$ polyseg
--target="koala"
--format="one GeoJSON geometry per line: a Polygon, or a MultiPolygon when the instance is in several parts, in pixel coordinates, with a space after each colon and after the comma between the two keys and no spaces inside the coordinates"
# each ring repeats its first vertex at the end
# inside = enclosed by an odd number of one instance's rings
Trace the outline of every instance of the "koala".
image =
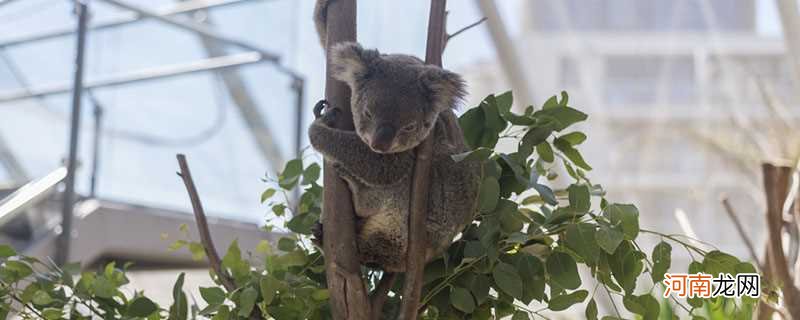
{"type": "Polygon", "coordinates": [[[330,108],[309,127],[310,144],[328,160],[350,188],[357,217],[357,241],[358,253],[362,264],[379,267],[388,272],[403,272],[405,268],[412,179],[415,160],[415,147],[430,135],[434,133],[434,147],[426,223],[428,246],[425,253],[426,263],[447,249],[457,234],[473,220],[480,180],[480,167],[478,163],[467,161],[455,162],[450,155],[469,151],[453,110],[465,95],[464,81],[459,75],[436,66],[426,65],[416,57],[399,54],[381,54],[377,50],[365,49],[355,42],[339,43],[331,49],[331,65],[334,77],[346,83],[351,88],[351,107],[355,131],[338,130],[329,125],[337,114],[336,107],[330,108]]]}

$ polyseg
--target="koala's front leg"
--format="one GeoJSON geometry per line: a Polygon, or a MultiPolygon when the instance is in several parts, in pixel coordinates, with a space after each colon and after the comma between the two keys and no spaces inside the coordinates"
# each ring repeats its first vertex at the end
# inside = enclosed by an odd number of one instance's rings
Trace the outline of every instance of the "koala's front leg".
{"type": "Polygon", "coordinates": [[[372,151],[358,136],[356,132],[336,129],[326,125],[324,116],[314,121],[309,130],[309,138],[312,146],[326,158],[342,166],[350,173],[369,185],[389,185],[397,182],[409,174],[413,166],[414,158],[412,152],[407,152],[392,154],[379,154],[372,151]]]}

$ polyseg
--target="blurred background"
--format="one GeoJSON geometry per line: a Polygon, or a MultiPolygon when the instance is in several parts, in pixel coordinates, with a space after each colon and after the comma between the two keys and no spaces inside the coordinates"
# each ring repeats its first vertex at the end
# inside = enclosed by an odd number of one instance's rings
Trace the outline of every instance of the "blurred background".
{"type": "MultiPolygon", "coordinates": [[[[9,242],[31,253],[48,255],[59,250],[54,241],[59,233],[71,129],[77,128],[75,234],[68,258],[92,265],[114,257],[160,268],[193,266],[185,255],[167,252],[166,247],[179,236],[178,225],[193,222],[183,182],[176,175],[175,153],[186,154],[221,248],[234,237],[251,249],[265,234],[258,229],[270,215],[258,200],[268,178],[308,146],[305,131],[312,118],[311,107],[324,93],[324,58],[312,21],[314,1],[280,0],[88,0],[88,12],[80,125],[72,126],[73,103],[72,88],[76,64],[78,15],[73,1],[62,0],[0,0],[0,195],[12,195],[0,204],[0,242],[9,242]]],[[[569,91],[571,104],[591,115],[582,129],[590,136],[580,149],[593,168],[592,180],[605,186],[612,200],[637,204],[644,228],[691,235],[741,257],[751,257],[720,201],[728,198],[760,256],[765,240],[760,165],[764,160],[795,167],[799,149],[796,128],[797,76],[800,46],[785,41],[781,26],[796,23],[786,17],[797,16],[797,4],[790,0],[508,0],[500,1],[449,1],[448,29],[454,31],[486,17],[487,21],[451,39],[443,57],[445,67],[466,77],[470,96],[462,112],[489,94],[514,89],[518,108],[539,104],[562,90],[569,91]]],[[[358,6],[358,39],[364,45],[389,53],[424,55],[429,1],[408,1],[359,1],[358,6]]],[[[305,157],[320,160],[311,151],[305,157]]]]}

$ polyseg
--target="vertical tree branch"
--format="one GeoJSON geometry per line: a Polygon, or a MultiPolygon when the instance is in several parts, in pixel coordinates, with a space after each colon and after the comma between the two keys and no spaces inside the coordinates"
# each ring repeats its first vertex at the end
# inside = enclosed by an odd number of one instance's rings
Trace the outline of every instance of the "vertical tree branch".
{"type": "MultiPolygon", "coordinates": [[[[355,217],[351,193],[346,184],[337,174],[330,162],[324,161],[324,184],[322,225],[324,231],[323,236],[327,284],[330,294],[330,301],[334,319],[341,320],[368,320],[371,310],[365,285],[361,276],[356,244],[355,217]]],[[[336,43],[356,40],[356,0],[331,0],[327,7],[326,62],[326,84],[325,93],[328,103],[342,111],[336,118],[335,127],[344,130],[354,130],[350,108],[350,91],[346,84],[333,78],[331,66],[331,49],[336,43]]]]}
{"type": "MultiPolygon", "coordinates": [[[[430,175],[432,162],[434,131],[416,148],[416,158],[410,199],[409,232],[407,251],[407,262],[403,295],[403,301],[400,313],[399,319],[417,319],[418,310],[423,282],[427,239],[426,238],[425,222],[428,211],[428,197],[430,185],[430,175]]],[[[445,15],[446,0],[431,0],[426,51],[426,63],[431,65],[442,66],[442,54],[446,38],[445,25],[445,15]]]]}
{"type": "Polygon", "coordinates": [[[762,169],[767,206],[768,248],[768,257],[771,268],[772,281],[781,284],[781,290],[784,297],[784,305],[792,316],[796,317],[800,316],[800,293],[794,285],[793,277],[790,273],[785,255],[783,251],[782,238],[782,231],[784,222],[783,215],[783,211],[784,203],[788,195],[789,183],[792,173],[792,169],[788,167],[777,167],[770,164],[763,164],[762,169]]]}

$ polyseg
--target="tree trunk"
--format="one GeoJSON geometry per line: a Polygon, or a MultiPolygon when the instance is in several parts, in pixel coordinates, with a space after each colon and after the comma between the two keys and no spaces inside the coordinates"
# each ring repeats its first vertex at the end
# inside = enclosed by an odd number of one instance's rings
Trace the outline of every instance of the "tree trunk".
{"type": "MultiPolygon", "coordinates": [[[[330,302],[334,319],[347,320],[369,320],[370,309],[366,288],[361,276],[359,262],[357,256],[355,218],[351,194],[345,182],[338,176],[331,163],[326,161],[324,165],[324,177],[323,213],[322,222],[324,231],[323,238],[327,283],[330,294],[330,302]]],[[[341,110],[341,114],[336,119],[335,128],[353,130],[352,116],[350,112],[350,91],[346,84],[332,77],[330,48],[337,43],[356,40],[356,0],[336,0],[330,2],[327,9],[326,62],[326,98],[330,104],[341,110]]]]}

